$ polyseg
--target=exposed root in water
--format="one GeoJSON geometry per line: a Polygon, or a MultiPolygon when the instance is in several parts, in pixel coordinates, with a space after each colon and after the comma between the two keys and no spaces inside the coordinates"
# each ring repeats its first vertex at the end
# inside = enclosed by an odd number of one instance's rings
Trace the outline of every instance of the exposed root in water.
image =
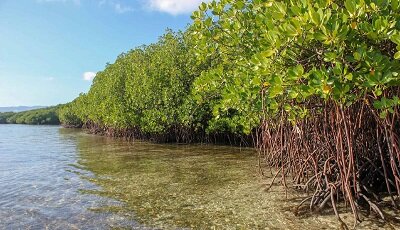
{"type": "Polygon", "coordinates": [[[342,203],[351,209],[354,220],[354,227],[360,220],[360,211],[367,210],[374,213],[383,220],[387,220],[379,204],[383,197],[390,197],[392,209],[397,209],[399,203],[400,189],[400,151],[399,142],[400,128],[397,110],[385,119],[381,119],[374,109],[370,108],[370,103],[366,97],[367,103],[359,103],[347,108],[331,103],[322,103],[317,107],[315,102],[309,105],[311,117],[293,124],[285,121],[285,114],[283,110],[278,121],[265,118],[259,131],[260,135],[256,143],[258,147],[261,167],[267,166],[275,168],[276,172],[271,184],[266,190],[269,190],[279,174],[282,178],[283,186],[287,187],[289,184],[298,190],[313,194],[305,197],[295,209],[296,215],[302,206],[309,205],[310,212],[319,212],[327,208],[332,209],[344,229],[347,229],[339,214],[337,203],[342,203]],[[287,182],[289,177],[292,181],[287,182]]]}
{"type": "Polygon", "coordinates": [[[204,131],[196,131],[190,127],[176,126],[170,127],[167,131],[160,133],[150,133],[142,131],[139,127],[121,128],[116,128],[95,123],[95,122],[88,121],[82,126],[88,133],[116,138],[121,138],[129,141],[140,140],[144,140],[159,143],[182,143],[186,144],[191,143],[202,143],[225,144],[229,145],[247,147],[254,146],[253,136],[249,135],[245,136],[231,133],[216,133],[208,134],[204,131]]]}

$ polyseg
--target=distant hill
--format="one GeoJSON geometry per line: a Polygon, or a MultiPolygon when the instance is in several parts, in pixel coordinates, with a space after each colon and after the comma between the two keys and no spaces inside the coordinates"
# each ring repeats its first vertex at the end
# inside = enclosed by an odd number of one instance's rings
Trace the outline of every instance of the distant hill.
{"type": "Polygon", "coordinates": [[[15,107],[0,107],[0,112],[20,112],[27,111],[35,109],[45,108],[47,106],[19,106],[15,107]]]}

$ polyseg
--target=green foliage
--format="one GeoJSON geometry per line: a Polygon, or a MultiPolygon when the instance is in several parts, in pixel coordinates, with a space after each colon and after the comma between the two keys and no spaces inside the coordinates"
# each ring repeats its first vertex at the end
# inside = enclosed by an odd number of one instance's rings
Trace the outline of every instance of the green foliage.
{"type": "Polygon", "coordinates": [[[400,84],[398,72],[400,68],[400,42],[399,5],[397,0],[377,1],[366,0],[328,1],[286,0],[276,1],[254,0],[250,1],[236,0],[221,0],[202,4],[192,16],[193,22],[184,34],[169,31],[154,44],[137,48],[119,56],[115,63],[107,65],[104,71],[98,73],[88,94],[84,94],[61,110],[61,122],[77,126],[86,123],[93,123],[105,128],[138,128],[148,134],[164,134],[173,127],[182,126],[214,133],[225,132],[248,134],[258,127],[263,117],[267,116],[271,119],[281,119],[283,113],[289,122],[295,122],[308,116],[314,102],[332,102],[345,107],[366,100],[383,117],[395,110],[398,105],[396,98],[392,99],[388,92],[400,84]]]}
{"type": "Polygon", "coordinates": [[[398,59],[400,55],[400,18],[398,1],[328,1],[324,0],[316,1],[295,0],[273,1],[263,1],[221,0],[202,5],[199,11],[193,13],[193,36],[198,42],[194,49],[199,61],[212,60],[211,69],[204,72],[195,83],[194,89],[203,99],[210,95],[214,95],[211,105],[213,112],[212,123],[223,122],[234,128],[241,127],[246,132],[259,125],[259,119],[264,112],[271,118],[279,118],[284,110],[288,115],[288,119],[293,122],[308,115],[306,105],[315,98],[325,101],[332,101],[343,106],[349,106],[364,99],[367,94],[376,100],[375,109],[382,111],[381,116],[385,117],[386,111],[394,111],[398,103],[390,103],[384,92],[400,84],[398,73],[400,66],[398,59]]]}
{"type": "Polygon", "coordinates": [[[0,113],[0,124],[6,124],[8,123],[7,120],[14,115],[16,114],[13,112],[3,112],[5,113],[0,113]]]}
{"type": "Polygon", "coordinates": [[[98,72],[88,94],[83,94],[71,103],[61,109],[60,118],[65,125],[77,126],[83,123],[92,123],[102,128],[115,128],[119,129],[130,128],[139,128],[143,133],[162,134],[170,129],[183,123],[183,119],[189,117],[190,101],[187,96],[190,90],[194,78],[199,74],[198,67],[194,66],[191,60],[194,60],[188,49],[188,42],[185,34],[168,31],[165,35],[161,37],[157,43],[137,48],[122,54],[118,57],[115,63],[107,65],[104,71],[98,72]]]}
{"type": "Polygon", "coordinates": [[[82,94],[81,96],[74,100],[74,102],[69,103],[62,106],[61,107],[59,110],[59,117],[60,123],[61,123],[66,127],[73,127],[78,128],[82,127],[83,124],[81,119],[80,119],[77,114],[78,112],[76,105],[79,103],[77,101],[82,98],[82,94]]]}
{"type": "Polygon", "coordinates": [[[53,106],[55,107],[51,107],[40,109],[31,110],[17,113],[10,112],[8,113],[0,113],[0,124],[19,124],[42,125],[56,125],[60,124],[60,122],[58,116],[58,112],[59,106],[53,106]]]}

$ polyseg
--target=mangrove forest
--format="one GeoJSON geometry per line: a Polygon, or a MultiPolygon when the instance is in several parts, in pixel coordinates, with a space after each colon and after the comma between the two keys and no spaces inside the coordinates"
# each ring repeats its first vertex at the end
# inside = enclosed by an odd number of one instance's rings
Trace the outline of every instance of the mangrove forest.
{"type": "Polygon", "coordinates": [[[192,22],[185,31],[176,32],[169,30],[155,43],[138,47],[118,56],[116,61],[97,74],[88,93],[82,94],[73,101],[61,107],[58,112],[61,123],[67,127],[83,127],[92,133],[130,139],[144,139],[159,142],[175,142],[179,143],[208,142],[252,146],[258,150],[260,172],[264,175],[268,169],[274,169],[273,181],[279,180],[284,187],[291,187],[309,194],[299,205],[297,211],[307,208],[313,211],[331,209],[341,223],[339,205],[347,206],[354,216],[354,223],[358,223],[362,211],[369,210],[385,220],[381,205],[389,205],[393,210],[398,208],[400,193],[400,124],[399,120],[400,60],[400,0],[224,0],[214,1],[202,3],[192,15],[192,22]]]}
{"type": "Polygon", "coordinates": [[[60,124],[58,112],[61,106],[62,105],[57,105],[59,106],[55,106],[31,110],[19,112],[6,112],[0,113],[0,124],[17,124],[40,125],[58,125],[60,124]]]}

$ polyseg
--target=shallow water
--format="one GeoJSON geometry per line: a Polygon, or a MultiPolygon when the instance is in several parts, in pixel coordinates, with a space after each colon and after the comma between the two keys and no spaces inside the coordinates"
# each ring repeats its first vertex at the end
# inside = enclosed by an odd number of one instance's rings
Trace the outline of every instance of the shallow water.
{"type": "MultiPolygon", "coordinates": [[[[285,200],[284,191],[275,186],[269,193],[264,191],[265,185],[257,171],[257,160],[253,150],[219,146],[195,145],[164,145],[141,142],[129,142],[85,134],[81,131],[53,126],[0,125],[0,229],[111,229],[115,228],[138,229],[297,229],[301,228],[316,229],[338,229],[338,223],[333,216],[309,216],[297,217],[291,212],[293,195],[285,200]]],[[[368,227],[370,223],[364,222],[362,228],[368,227]]],[[[383,227],[377,224],[370,228],[383,227]]]]}

